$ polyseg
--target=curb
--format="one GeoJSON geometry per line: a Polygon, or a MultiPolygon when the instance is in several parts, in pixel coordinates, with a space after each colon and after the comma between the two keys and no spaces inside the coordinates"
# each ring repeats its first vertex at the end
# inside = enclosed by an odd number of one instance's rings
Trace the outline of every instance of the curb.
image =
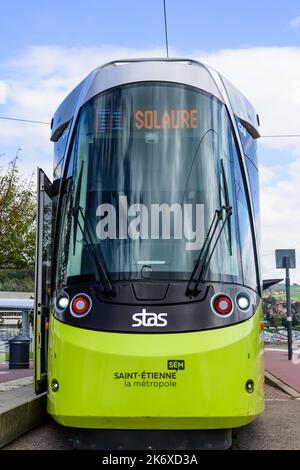
{"type": "Polygon", "coordinates": [[[300,393],[289,386],[276,377],[269,373],[270,372],[265,371],[265,382],[284,392],[289,395],[293,398],[295,399],[300,398],[300,393]]]}
{"type": "Polygon", "coordinates": [[[47,416],[46,407],[46,392],[22,403],[0,414],[0,449],[23,434],[44,422],[47,416]]]}

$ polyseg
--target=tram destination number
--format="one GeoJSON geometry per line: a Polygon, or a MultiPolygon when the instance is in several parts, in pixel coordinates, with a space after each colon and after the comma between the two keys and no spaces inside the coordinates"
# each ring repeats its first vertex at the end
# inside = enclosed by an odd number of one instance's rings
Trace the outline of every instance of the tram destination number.
{"type": "Polygon", "coordinates": [[[190,453],[158,454],[152,453],[150,454],[144,454],[144,456],[128,455],[124,456],[111,454],[107,455],[102,458],[102,465],[125,465],[131,468],[140,465],[189,465],[194,464],[198,465],[197,457],[194,453],[190,453]]]}

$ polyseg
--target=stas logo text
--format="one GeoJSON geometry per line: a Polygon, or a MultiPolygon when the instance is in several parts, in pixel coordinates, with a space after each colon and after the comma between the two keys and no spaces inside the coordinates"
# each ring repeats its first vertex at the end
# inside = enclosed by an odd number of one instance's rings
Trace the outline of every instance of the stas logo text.
{"type": "Polygon", "coordinates": [[[163,327],[167,326],[167,313],[159,313],[159,314],[147,312],[145,308],[144,309],[143,307],[142,312],[136,313],[132,315],[132,321],[133,319],[132,327],[163,327]]]}

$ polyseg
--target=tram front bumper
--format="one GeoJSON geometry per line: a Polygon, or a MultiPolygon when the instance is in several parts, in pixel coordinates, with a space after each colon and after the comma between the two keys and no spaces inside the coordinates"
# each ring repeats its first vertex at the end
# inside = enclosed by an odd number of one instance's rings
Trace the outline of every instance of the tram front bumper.
{"type": "Polygon", "coordinates": [[[229,327],[198,332],[169,334],[138,334],[101,332],[81,329],[61,323],[52,317],[50,322],[49,339],[48,411],[61,425],[82,428],[117,429],[212,429],[238,427],[247,424],[264,410],[263,386],[263,345],[259,322],[262,314],[259,310],[250,320],[229,327]],[[53,391],[51,385],[54,380],[58,383],[58,391],[53,391]],[[249,391],[249,380],[255,387],[249,391]]]}

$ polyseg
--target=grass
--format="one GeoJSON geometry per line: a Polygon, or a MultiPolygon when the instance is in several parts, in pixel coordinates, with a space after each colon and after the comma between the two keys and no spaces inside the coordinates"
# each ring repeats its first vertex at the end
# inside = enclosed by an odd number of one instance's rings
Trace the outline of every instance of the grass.
{"type": "MultiPolygon", "coordinates": [[[[291,288],[291,297],[292,301],[300,301],[300,286],[298,285],[292,285],[291,288]]],[[[276,298],[276,299],[280,299],[285,300],[285,287],[283,284],[280,289],[280,290],[284,291],[283,292],[279,294],[275,294],[274,292],[268,293],[269,296],[270,294],[276,298]]]]}
{"type": "Polygon", "coordinates": [[[0,291],[21,292],[34,292],[34,268],[26,269],[6,269],[0,268],[0,291]]]}

